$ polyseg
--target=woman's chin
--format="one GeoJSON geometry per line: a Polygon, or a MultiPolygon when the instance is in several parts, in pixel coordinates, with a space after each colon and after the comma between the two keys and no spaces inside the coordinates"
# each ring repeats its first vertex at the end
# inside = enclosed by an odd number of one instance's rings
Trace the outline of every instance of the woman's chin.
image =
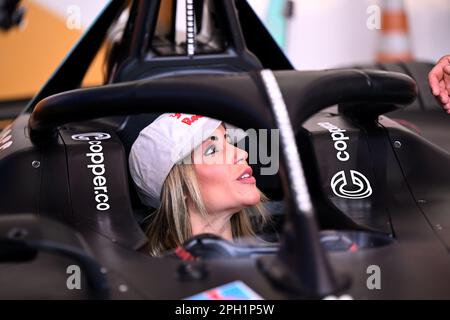
{"type": "Polygon", "coordinates": [[[257,193],[251,195],[247,195],[246,199],[244,200],[245,206],[253,206],[259,204],[261,200],[261,196],[260,196],[259,192],[255,192],[257,193]]]}

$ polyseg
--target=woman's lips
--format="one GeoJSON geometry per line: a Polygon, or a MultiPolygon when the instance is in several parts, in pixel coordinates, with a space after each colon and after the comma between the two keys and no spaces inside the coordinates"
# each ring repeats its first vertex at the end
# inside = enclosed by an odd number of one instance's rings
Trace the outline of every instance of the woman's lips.
{"type": "Polygon", "coordinates": [[[247,178],[238,179],[237,181],[241,183],[248,184],[256,184],[256,179],[252,176],[251,176],[247,178]]]}
{"type": "Polygon", "coordinates": [[[254,184],[256,183],[256,179],[252,176],[252,169],[249,167],[247,167],[240,175],[238,179],[236,180],[238,181],[245,184],[254,184]]]}

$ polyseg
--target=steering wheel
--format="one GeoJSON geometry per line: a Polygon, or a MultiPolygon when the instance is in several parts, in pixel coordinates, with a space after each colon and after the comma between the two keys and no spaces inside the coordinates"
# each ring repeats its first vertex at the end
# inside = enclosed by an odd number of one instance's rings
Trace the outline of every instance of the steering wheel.
{"type": "MultiPolygon", "coordinates": [[[[256,258],[261,256],[274,255],[278,253],[280,244],[253,240],[236,242],[232,242],[213,234],[205,233],[190,238],[183,243],[182,247],[183,251],[187,251],[192,257],[203,260],[236,258],[256,258]]],[[[388,245],[394,241],[393,238],[386,234],[360,231],[335,231],[328,230],[320,232],[320,242],[325,250],[331,252],[354,252],[366,249],[388,245]]],[[[168,255],[179,255],[175,252],[171,251],[168,255]]]]}
{"type": "Polygon", "coordinates": [[[266,243],[234,243],[226,240],[216,235],[207,233],[193,236],[185,242],[182,247],[194,257],[199,258],[203,260],[223,258],[251,258],[266,255],[276,254],[279,248],[278,244],[266,243]]]}

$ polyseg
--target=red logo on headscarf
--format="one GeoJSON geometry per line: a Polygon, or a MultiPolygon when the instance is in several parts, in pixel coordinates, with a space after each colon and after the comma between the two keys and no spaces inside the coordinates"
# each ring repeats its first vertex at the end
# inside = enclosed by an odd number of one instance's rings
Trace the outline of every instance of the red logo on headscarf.
{"type": "Polygon", "coordinates": [[[171,114],[170,117],[174,117],[178,119],[183,118],[182,119],[181,121],[186,124],[189,125],[190,125],[199,119],[203,117],[204,116],[198,115],[193,115],[190,117],[184,117],[182,118],[182,114],[180,113],[173,113],[175,114],[171,114]]]}

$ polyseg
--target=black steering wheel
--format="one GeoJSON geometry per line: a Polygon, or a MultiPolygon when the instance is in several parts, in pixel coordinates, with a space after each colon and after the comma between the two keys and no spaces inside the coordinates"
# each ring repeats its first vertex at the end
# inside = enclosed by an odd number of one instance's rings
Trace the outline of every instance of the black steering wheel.
{"type": "Polygon", "coordinates": [[[278,252],[279,245],[277,244],[258,241],[260,243],[230,242],[216,235],[206,233],[192,237],[183,243],[183,249],[189,252],[193,257],[202,259],[203,260],[223,258],[251,258],[266,255],[272,255],[278,252]]]}

